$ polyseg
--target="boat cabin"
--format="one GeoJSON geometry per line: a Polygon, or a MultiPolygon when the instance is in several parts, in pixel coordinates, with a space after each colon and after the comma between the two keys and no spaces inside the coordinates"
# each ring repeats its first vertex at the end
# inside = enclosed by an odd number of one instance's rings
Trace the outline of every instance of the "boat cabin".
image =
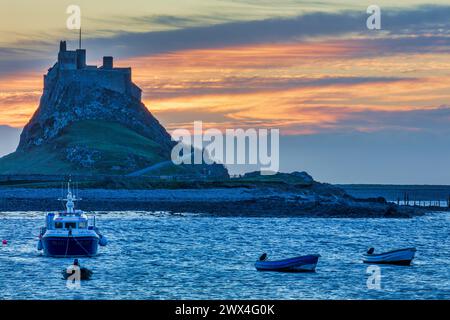
{"type": "Polygon", "coordinates": [[[66,201],[66,210],[61,212],[56,213],[48,213],[46,221],[46,228],[49,230],[72,230],[85,229],[92,230],[95,226],[95,219],[94,217],[93,225],[89,225],[89,221],[87,215],[83,211],[74,209],[74,202],[78,200],[71,192],[69,187],[67,198],[62,200],[66,201]]]}

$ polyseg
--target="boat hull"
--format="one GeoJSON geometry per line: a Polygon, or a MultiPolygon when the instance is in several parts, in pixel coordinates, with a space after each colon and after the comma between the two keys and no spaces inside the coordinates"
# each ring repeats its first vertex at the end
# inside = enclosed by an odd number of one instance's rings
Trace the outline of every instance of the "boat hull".
{"type": "Polygon", "coordinates": [[[314,272],[316,268],[320,255],[309,255],[303,256],[283,260],[275,261],[257,261],[255,264],[255,268],[259,271],[264,271],[287,272],[314,272]]]}
{"type": "Polygon", "coordinates": [[[98,237],[88,236],[84,236],[82,237],[45,237],[41,238],[44,255],[52,257],[86,257],[93,256],[97,254],[99,240],[98,237]]]}
{"type": "Polygon", "coordinates": [[[364,263],[373,264],[381,264],[404,265],[410,265],[415,256],[416,248],[408,248],[406,249],[402,249],[388,252],[379,254],[366,254],[363,261],[364,263]]]}

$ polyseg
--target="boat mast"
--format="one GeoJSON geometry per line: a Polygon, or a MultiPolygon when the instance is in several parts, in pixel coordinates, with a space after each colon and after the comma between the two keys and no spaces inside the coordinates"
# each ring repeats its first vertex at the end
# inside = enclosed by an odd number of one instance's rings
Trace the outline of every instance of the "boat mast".
{"type": "Polygon", "coordinates": [[[74,201],[78,200],[74,197],[71,191],[70,184],[71,182],[71,178],[70,177],[67,186],[67,192],[68,190],[67,198],[64,200],[68,201],[66,203],[66,209],[67,213],[74,213],[74,201]]]}

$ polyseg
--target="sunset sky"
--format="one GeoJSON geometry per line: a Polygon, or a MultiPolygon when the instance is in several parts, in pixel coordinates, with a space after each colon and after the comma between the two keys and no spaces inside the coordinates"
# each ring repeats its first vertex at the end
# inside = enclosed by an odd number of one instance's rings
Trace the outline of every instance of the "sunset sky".
{"type": "Polygon", "coordinates": [[[82,11],[83,47],[87,49],[88,63],[100,65],[102,55],[114,55],[116,66],[132,66],[133,80],[142,88],[144,103],[169,131],[178,128],[192,128],[192,121],[202,120],[208,128],[279,128],[281,135],[281,171],[306,170],[318,180],[337,183],[450,184],[450,1],[399,0],[393,8],[390,1],[372,1],[221,0],[136,0],[122,1],[0,0],[0,135],[0,155],[13,151],[19,133],[38,106],[43,84],[41,78],[56,60],[59,40],[68,39],[69,50],[77,47],[77,31],[66,30],[67,5],[78,4],[82,11]],[[367,7],[372,4],[380,5],[382,14],[382,30],[367,30],[367,7]]]}

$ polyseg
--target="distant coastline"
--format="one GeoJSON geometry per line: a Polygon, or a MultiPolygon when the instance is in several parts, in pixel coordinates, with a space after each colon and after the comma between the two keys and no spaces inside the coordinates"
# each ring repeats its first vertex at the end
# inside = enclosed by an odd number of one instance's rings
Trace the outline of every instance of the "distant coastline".
{"type": "MultiPolygon", "coordinates": [[[[87,211],[165,211],[175,213],[194,213],[203,216],[236,217],[300,217],[397,218],[407,218],[422,215],[431,211],[445,211],[450,208],[410,206],[397,205],[395,199],[406,190],[413,198],[424,199],[426,195],[444,200],[450,191],[450,186],[419,186],[359,185],[334,185],[317,182],[305,172],[281,173],[271,176],[262,176],[256,173],[246,175],[240,178],[211,180],[185,177],[135,177],[94,175],[90,176],[75,176],[71,178],[76,188],[77,195],[81,197],[80,208],[87,211]]],[[[63,184],[69,177],[55,176],[12,175],[14,176],[0,176],[0,212],[55,211],[62,209],[62,205],[57,199],[63,197],[63,184]]]]}
{"type": "MultiPolygon", "coordinates": [[[[204,216],[233,217],[316,217],[371,218],[407,218],[425,214],[429,209],[399,206],[383,202],[381,199],[359,200],[348,198],[335,198],[335,201],[323,196],[313,197],[301,196],[291,191],[284,191],[273,188],[212,188],[208,189],[175,189],[129,190],[84,189],[79,193],[83,200],[80,204],[81,209],[91,211],[164,211],[175,213],[195,213],[204,216]]],[[[56,200],[60,193],[59,189],[0,188],[0,211],[5,212],[36,211],[52,211],[62,209],[61,204],[56,200]]]]}

